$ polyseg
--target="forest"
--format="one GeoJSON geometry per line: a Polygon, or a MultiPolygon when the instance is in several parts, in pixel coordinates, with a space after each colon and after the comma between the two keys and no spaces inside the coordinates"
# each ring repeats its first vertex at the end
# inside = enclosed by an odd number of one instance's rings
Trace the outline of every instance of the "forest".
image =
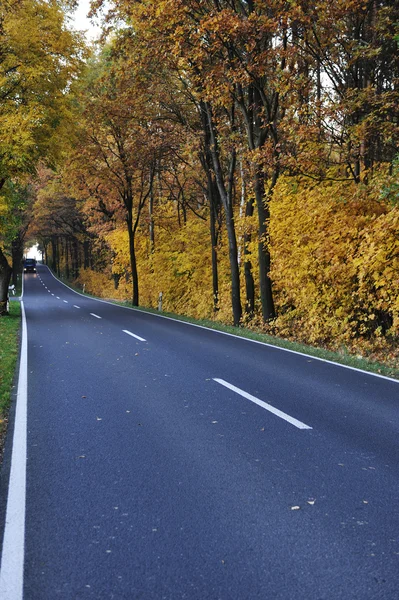
{"type": "Polygon", "coordinates": [[[91,1],[91,14],[102,21],[103,35],[99,41],[89,44],[82,33],[73,30],[69,20],[76,4],[73,0],[2,0],[0,6],[0,313],[5,319],[8,284],[20,271],[25,248],[38,242],[47,265],[59,276],[91,294],[156,309],[161,295],[163,311],[250,328],[291,340],[399,364],[399,4],[393,0],[267,0],[132,0],[91,1]]]}

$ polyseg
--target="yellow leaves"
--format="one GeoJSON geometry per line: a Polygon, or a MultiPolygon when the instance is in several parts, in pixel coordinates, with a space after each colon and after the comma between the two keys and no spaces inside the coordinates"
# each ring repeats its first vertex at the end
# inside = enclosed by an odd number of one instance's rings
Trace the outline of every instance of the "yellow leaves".
{"type": "Polygon", "coordinates": [[[39,159],[45,156],[54,159],[63,138],[54,136],[54,131],[67,115],[65,93],[66,89],[79,67],[79,59],[82,52],[82,45],[77,36],[69,31],[64,24],[64,15],[58,3],[41,0],[23,0],[5,5],[2,15],[2,28],[0,33],[0,173],[2,177],[23,177],[28,173],[32,173],[39,159]]]}
{"type": "Polygon", "coordinates": [[[295,336],[312,343],[326,343],[337,348],[341,344],[365,344],[368,339],[399,333],[399,238],[399,210],[378,202],[378,186],[374,182],[367,188],[350,183],[334,182],[310,186],[297,180],[283,178],[278,185],[271,206],[270,232],[271,236],[272,268],[271,275],[274,283],[280,315],[276,324],[286,336],[295,331],[295,336]]]}

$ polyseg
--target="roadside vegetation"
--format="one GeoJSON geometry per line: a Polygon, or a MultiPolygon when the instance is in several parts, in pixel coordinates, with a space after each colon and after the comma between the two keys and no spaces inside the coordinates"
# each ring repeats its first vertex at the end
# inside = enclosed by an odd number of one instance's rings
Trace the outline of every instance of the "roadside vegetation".
{"type": "Polygon", "coordinates": [[[5,312],[5,296],[12,263],[15,273],[27,244],[38,242],[48,265],[57,273],[94,295],[156,309],[162,293],[162,310],[225,327],[233,327],[351,357],[399,371],[399,125],[397,115],[399,100],[399,4],[390,0],[378,2],[322,0],[315,6],[305,2],[199,0],[114,0],[111,11],[106,0],[92,0],[92,13],[102,21],[104,35],[99,43],[90,47],[81,35],[68,29],[68,16],[75,3],[68,0],[10,0],[0,8],[0,315],[5,312]]]}
{"type": "Polygon", "coordinates": [[[8,420],[8,414],[10,406],[17,361],[18,357],[20,320],[21,314],[20,304],[17,300],[10,303],[10,312],[8,318],[4,318],[0,319],[0,462],[1,462],[3,447],[8,420]]]}

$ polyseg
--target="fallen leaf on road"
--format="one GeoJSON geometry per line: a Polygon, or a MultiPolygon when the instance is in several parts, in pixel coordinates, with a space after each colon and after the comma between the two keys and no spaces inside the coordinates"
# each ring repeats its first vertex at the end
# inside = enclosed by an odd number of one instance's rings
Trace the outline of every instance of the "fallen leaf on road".
{"type": "Polygon", "coordinates": [[[292,505],[291,510],[300,510],[300,506],[293,506],[292,505]]]}

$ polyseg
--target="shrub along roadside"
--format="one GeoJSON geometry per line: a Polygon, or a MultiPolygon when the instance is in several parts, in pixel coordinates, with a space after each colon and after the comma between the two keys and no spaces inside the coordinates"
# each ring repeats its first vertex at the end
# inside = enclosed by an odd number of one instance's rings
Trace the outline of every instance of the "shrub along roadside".
{"type": "Polygon", "coordinates": [[[8,420],[8,414],[10,406],[13,383],[18,355],[19,341],[19,335],[21,312],[20,303],[13,300],[10,304],[10,316],[0,318],[0,464],[2,457],[4,443],[8,420]]]}

